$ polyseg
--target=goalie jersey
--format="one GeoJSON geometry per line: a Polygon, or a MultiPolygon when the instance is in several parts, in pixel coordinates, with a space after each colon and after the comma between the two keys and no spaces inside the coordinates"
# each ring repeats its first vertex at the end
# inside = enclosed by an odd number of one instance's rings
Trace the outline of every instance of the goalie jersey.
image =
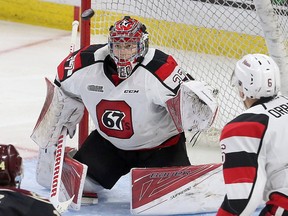
{"type": "Polygon", "coordinates": [[[83,102],[89,113],[95,125],[95,127],[100,134],[118,148],[125,150],[133,150],[151,148],[155,147],[166,141],[179,133],[166,107],[166,101],[175,96],[182,82],[189,79],[176,62],[173,57],[164,53],[159,50],[150,48],[142,62],[135,66],[130,77],[123,80],[119,80],[116,70],[116,66],[109,54],[107,44],[101,45],[92,45],[81,50],[75,52],[67,57],[58,67],[58,72],[55,82],[66,94],[83,102]]]}
{"type": "Polygon", "coordinates": [[[217,215],[221,216],[244,215],[242,216],[252,215],[256,209],[263,200],[267,203],[261,215],[288,215],[288,183],[287,179],[288,175],[288,158],[287,154],[288,150],[288,129],[287,125],[288,119],[288,99],[283,96],[279,96],[274,99],[268,98],[262,98],[250,108],[226,125],[222,132],[220,140],[223,158],[223,171],[226,190],[227,194],[217,215]]]}

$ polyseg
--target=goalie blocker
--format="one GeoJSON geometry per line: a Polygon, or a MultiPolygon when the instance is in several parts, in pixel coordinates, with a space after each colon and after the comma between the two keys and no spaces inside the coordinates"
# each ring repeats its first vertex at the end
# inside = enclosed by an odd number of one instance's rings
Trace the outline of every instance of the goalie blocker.
{"type": "Polygon", "coordinates": [[[74,135],[76,130],[76,126],[81,120],[84,113],[84,107],[83,103],[66,95],[60,88],[55,88],[53,84],[45,77],[47,88],[47,92],[46,99],[36,124],[30,137],[39,147],[44,148],[57,144],[58,139],[60,135],[61,131],[64,126],[65,126],[71,139],[74,135]]]}

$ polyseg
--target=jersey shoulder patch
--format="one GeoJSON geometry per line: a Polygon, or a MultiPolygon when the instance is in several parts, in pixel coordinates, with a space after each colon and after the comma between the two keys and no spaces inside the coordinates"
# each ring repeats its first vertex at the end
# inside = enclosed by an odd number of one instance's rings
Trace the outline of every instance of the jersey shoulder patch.
{"type": "Polygon", "coordinates": [[[156,48],[153,56],[151,59],[144,67],[145,68],[152,73],[162,81],[164,81],[167,77],[171,75],[177,66],[178,64],[172,56],[165,53],[157,49],[156,48]]]}
{"type": "Polygon", "coordinates": [[[150,48],[141,64],[141,66],[154,75],[165,87],[169,89],[176,94],[182,82],[189,80],[194,80],[191,76],[184,72],[173,57],[173,56],[167,54],[157,49],[150,48]]]}
{"type": "Polygon", "coordinates": [[[78,70],[91,65],[95,63],[95,52],[96,52],[108,44],[95,44],[97,45],[92,45],[85,47],[70,54],[61,62],[57,68],[58,76],[60,82],[63,81],[69,77],[78,70]]]}

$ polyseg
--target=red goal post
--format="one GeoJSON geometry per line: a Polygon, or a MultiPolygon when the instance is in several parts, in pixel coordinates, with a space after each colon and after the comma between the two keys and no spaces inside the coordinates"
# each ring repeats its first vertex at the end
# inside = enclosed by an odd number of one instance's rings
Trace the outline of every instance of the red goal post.
{"type": "MultiPolygon", "coordinates": [[[[80,19],[81,23],[80,24],[80,47],[82,48],[86,46],[90,45],[91,41],[90,37],[91,39],[90,32],[91,34],[90,25],[90,19],[86,20],[82,19],[80,19]]],[[[88,135],[89,131],[89,115],[87,111],[85,109],[83,117],[79,124],[78,141],[79,146],[81,146],[85,140],[88,135]]],[[[91,0],[81,0],[80,13],[81,14],[86,10],[90,8],[91,8],[91,0]]]]}
{"type": "MultiPolygon", "coordinates": [[[[93,43],[107,43],[108,28],[117,20],[121,19],[125,14],[136,18],[145,24],[149,33],[150,46],[160,48],[173,56],[185,70],[198,80],[205,81],[219,90],[218,99],[220,107],[218,115],[211,129],[201,135],[197,141],[208,145],[217,146],[220,131],[226,123],[243,110],[242,102],[237,97],[229,82],[236,60],[248,53],[262,53],[271,55],[278,63],[281,70],[282,92],[288,94],[288,87],[284,83],[288,81],[288,12],[288,4],[286,0],[235,0],[185,0],[181,1],[173,0],[169,1],[163,0],[82,0],[81,11],[91,7],[95,10],[95,14],[90,21],[82,21],[80,27],[81,47],[93,43]]],[[[87,112],[80,125],[79,132],[79,144],[83,143],[93,124],[89,122],[87,112]]],[[[188,138],[194,135],[187,132],[188,138]]]]}

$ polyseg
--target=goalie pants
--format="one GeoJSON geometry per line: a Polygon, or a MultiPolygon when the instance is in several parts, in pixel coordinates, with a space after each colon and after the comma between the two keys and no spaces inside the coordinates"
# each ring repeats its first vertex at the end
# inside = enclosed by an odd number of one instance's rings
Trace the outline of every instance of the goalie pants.
{"type": "MultiPolygon", "coordinates": [[[[187,154],[185,142],[186,140],[184,133],[181,133],[175,144],[167,147],[142,150],[129,151],[116,148],[113,144],[104,138],[95,130],[90,134],[74,157],[78,161],[87,165],[88,169],[87,175],[91,178],[96,181],[102,186],[107,189],[111,189],[120,178],[120,177],[129,173],[131,168],[159,167],[182,166],[186,166],[191,165],[187,154]]],[[[173,137],[168,140],[175,138],[173,137]]]]}

